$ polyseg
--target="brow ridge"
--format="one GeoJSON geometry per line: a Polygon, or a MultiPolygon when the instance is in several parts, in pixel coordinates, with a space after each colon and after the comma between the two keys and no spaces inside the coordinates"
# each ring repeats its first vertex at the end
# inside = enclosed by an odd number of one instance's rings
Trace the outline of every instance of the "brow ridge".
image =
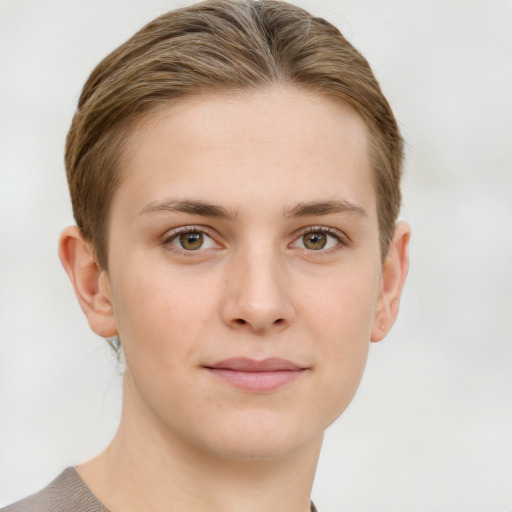
{"type": "Polygon", "coordinates": [[[367,212],[361,207],[345,200],[328,200],[326,201],[321,201],[301,202],[285,212],[286,217],[296,217],[319,216],[340,213],[344,213],[353,214],[364,218],[368,218],[367,212]]]}
{"type": "Polygon", "coordinates": [[[172,199],[151,202],[140,211],[139,215],[144,215],[156,212],[176,212],[209,217],[219,218],[227,220],[233,220],[237,215],[237,211],[231,211],[219,205],[216,205],[207,201],[192,199],[172,199]]]}
{"type": "MultiPolygon", "coordinates": [[[[144,215],[156,212],[176,212],[202,216],[232,220],[237,216],[238,212],[226,208],[203,200],[191,199],[176,199],[171,198],[163,200],[158,200],[150,203],[142,209],[139,215],[144,215]]],[[[366,211],[361,207],[345,200],[328,200],[326,201],[319,201],[301,202],[289,209],[285,210],[285,216],[292,218],[314,216],[320,216],[339,213],[344,213],[353,214],[364,218],[368,218],[366,211]]]]}

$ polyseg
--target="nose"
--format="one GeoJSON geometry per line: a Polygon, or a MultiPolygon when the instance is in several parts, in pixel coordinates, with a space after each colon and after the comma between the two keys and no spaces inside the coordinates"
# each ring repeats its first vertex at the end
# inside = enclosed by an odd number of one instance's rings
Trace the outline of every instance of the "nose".
{"type": "Polygon", "coordinates": [[[234,257],[226,269],[226,284],[224,300],[222,304],[222,315],[224,323],[235,329],[250,331],[260,334],[270,332],[279,332],[287,328],[293,320],[295,313],[290,297],[290,289],[284,265],[280,258],[270,250],[249,251],[234,257]]]}

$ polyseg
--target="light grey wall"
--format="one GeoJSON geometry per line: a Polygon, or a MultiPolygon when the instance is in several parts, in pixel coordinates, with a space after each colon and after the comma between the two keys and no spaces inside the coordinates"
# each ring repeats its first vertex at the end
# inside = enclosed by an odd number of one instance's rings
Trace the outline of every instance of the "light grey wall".
{"type": "MultiPolygon", "coordinates": [[[[367,372],[355,401],[328,433],[315,486],[315,500],[325,511],[505,511],[512,511],[512,271],[511,187],[512,141],[512,3],[508,0],[303,0],[297,3],[335,22],[370,61],[394,109],[408,143],[403,217],[413,225],[412,266],[399,321],[386,341],[372,347],[367,372]]],[[[0,506],[41,488],[65,466],[88,459],[103,448],[115,431],[119,408],[120,390],[115,360],[89,330],[57,258],[56,246],[60,228],[72,222],[62,160],[64,139],[82,84],[97,61],[151,18],[185,1],[95,0],[80,1],[0,0],[0,506]]]]}

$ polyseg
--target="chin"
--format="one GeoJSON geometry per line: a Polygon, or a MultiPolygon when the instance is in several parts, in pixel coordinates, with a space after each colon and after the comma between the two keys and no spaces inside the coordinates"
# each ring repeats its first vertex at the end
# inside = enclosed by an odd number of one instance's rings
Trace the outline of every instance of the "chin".
{"type": "Polygon", "coordinates": [[[314,429],[312,425],[307,426],[296,421],[279,421],[279,418],[265,417],[265,415],[247,414],[240,422],[231,422],[225,425],[216,425],[214,430],[210,430],[209,435],[204,439],[209,445],[208,450],[218,456],[229,460],[248,461],[254,461],[259,460],[264,461],[281,459],[290,455],[317,441],[322,442],[324,428],[318,426],[314,429]]]}
{"type": "Polygon", "coordinates": [[[283,459],[298,450],[303,446],[299,443],[292,443],[279,439],[263,439],[249,438],[245,437],[237,442],[230,441],[229,443],[220,444],[212,450],[216,456],[228,460],[244,462],[257,461],[267,461],[283,459]]]}

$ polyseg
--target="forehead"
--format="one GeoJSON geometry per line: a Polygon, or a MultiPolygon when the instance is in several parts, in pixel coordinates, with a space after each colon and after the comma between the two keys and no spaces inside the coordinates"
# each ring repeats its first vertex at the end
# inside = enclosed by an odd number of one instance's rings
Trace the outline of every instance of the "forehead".
{"type": "Polygon", "coordinates": [[[274,197],[279,192],[281,201],[290,204],[309,199],[304,195],[319,195],[325,198],[338,195],[354,203],[365,203],[364,208],[370,213],[376,209],[370,169],[367,128],[360,116],[347,106],[307,91],[290,87],[275,87],[267,90],[232,94],[203,95],[184,99],[165,107],[148,117],[133,129],[128,138],[122,164],[122,185],[138,189],[141,201],[155,200],[158,194],[187,195],[193,193],[207,199],[218,195],[231,200],[238,198],[241,203],[253,200],[260,201],[260,207],[264,206],[260,193],[274,197]]]}

